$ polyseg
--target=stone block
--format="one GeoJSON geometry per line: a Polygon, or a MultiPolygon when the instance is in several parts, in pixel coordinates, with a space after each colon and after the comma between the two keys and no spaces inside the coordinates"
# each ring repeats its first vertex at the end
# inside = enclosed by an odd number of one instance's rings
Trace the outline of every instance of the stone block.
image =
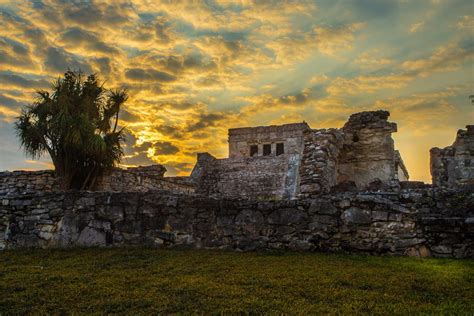
{"type": "Polygon", "coordinates": [[[338,223],[338,218],[333,216],[327,215],[315,215],[312,217],[312,221],[315,222],[321,223],[323,224],[336,226],[338,223]]]}
{"type": "Polygon", "coordinates": [[[339,203],[339,207],[343,209],[345,209],[351,206],[351,204],[350,200],[344,199],[343,201],[342,199],[339,203]]]}
{"type": "Polygon", "coordinates": [[[304,184],[300,186],[300,192],[303,193],[317,193],[321,192],[321,186],[317,183],[310,183],[308,184],[304,184]]]}
{"type": "Polygon", "coordinates": [[[105,246],[106,244],[106,237],[104,232],[91,227],[85,227],[81,232],[77,241],[77,245],[82,246],[87,246],[89,247],[94,246],[105,246]]]}
{"type": "Polygon", "coordinates": [[[465,224],[470,225],[474,225],[474,217],[469,217],[465,219],[465,224]]]}
{"type": "Polygon", "coordinates": [[[285,225],[296,224],[301,224],[307,221],[307,214],[304,212],[297,209],[278,209],[273,212],[269,215],[267,219],[268,223],[273,224],[285,225]]]}
{"type": "Polygon", "coordinates": [[[437,246],[433,246],[431,247],[431,251],[438,254],[449,254],[453,251],[451,246],[445,245],[439,245],[437,246]]]}
{"type": "Polygon", "coordinates": [[[348,208],[350,209],[345,210],[341,216],[341,218],[345,223],[352,224],[367,224],[371,222],[371,212],[367,210],[363,210],[355,207],[348,208]]]}
{"type": "Polygon", "coordinates": [[[40,231],[38,234],[39,238],[46,240],[50,240],[53,236],[53,233],[45,231],[40,231]]]}
{"type": "Polygon", "coordinates": [[[106,221],[94,220],[93,220],[89,222],[88,226],[96,229],[106,231],[110,231],[111,229],[111,223],[106,221]]]}
{"type": "Polygon", "coordinates": [[[373,211],[372,214],[372,219],[375,221],[387,221],[388,219],[389,214],[387,212],[381,211],[373,211]]]}
{"type": "Polygon", "coordinates": [[[293,240],[288,244],[288,248],[291,250],[298,251],[308,251],[312,249],[313,247],[313,246],[310,242],[303,240],[293,240]]]}

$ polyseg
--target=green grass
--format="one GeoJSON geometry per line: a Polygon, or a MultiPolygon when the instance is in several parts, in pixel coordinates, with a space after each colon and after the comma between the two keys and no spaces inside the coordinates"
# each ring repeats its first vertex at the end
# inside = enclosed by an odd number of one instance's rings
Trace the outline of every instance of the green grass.
{"type": "Polygon", "coordinates": [[[28,250],[5,251],[0,253],[0,314],[122,313],[127,314],[174,313],[219,313],[326,314],[455,314],[474,315],[474,260],[422,259],[399,257],[373,257],[329,254],[297,253],[239,253],[235,252],[158,250],[143,248],[115,248],[111,249],[28,250]]]}

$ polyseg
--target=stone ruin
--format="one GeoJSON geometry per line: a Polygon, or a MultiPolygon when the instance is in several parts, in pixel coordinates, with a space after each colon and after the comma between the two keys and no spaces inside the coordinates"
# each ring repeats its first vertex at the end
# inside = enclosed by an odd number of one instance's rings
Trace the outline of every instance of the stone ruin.
{"type": "MultiPolygon", "coordinates": [[[[391,134],[397,131],[397,124],[388,121],[389,112],[380,110],[352,114],[342,128],[313,129],[305,122],[279,125],[237,128],[229,129],[228,135],[229,151],[228,158],[217,158],[208,153],[197,153],[197,161],[190,176],[165,177],[166,168],[161,165],[142,166],[123,169],[116,168],[98,180],[93,191],[133,191],[164,190],[177,193],[197,194],[220,198],[259,199],[292,199],[310,197],[328,193],[351,191],[396,191],[402,188],[414,188],[428,186],[420,182],[409,181],[409,175],[399,152],[395,148],[391,134]]],[[[443,149],[431,148],[431,170],[434,186],[452,188],[474,186],[474,125],[468,125],[466,130],[459,130],[454,144],[443,149]]],[[[9,194],[58,191],[58,183],[52,170],[24,171],[0,172],[0,195],[9,194]]]]}
{"type": "Polygon", "coordinates": [[[449,146],[442,149],[438,148],[433,148],[430,150],[432,182],[434,186],[443,187],[469,187],[474,188],[474,125],[467,125],[465,130],[460,129],[457,133],[456,139],[452,146],[449,146]]]}
{"type": "Polygon", "coordinates": [[[370,254],[474,258],[474,127],[470,124],[466,130],[460,130],[453,145],[442,149],[431,149],[431,170],[434,185],[411,181],[400,154],[395,148],[391,134],[397,131],[396,123],[388,122],[389,113],[384,111],[354,113],[342,128],[312,129],[304,123],[229,129],[229,158],[219,159],[207,153],[200,153],[191,175],[187,177],[165,177],[165,168],[160,165],[113,170],[97,181],[95,191],[60,191],[53,170],[0,172],[0,250],[33,247],[108,246],[141,245],[160,247],[254,250],[338,251],[370,254]]]}
{"type": "Polygon", "coordinates": [[[191,174],[191,179],[196,183],[197,193],[214,196],[234,196],[264,199],[273,198],[283,198],[288,199],[305,196],[312,196],[338,189],[362,190],[369,189],[389,189],[399,186],[400,181],[407,181],[409,176],[400,154],[395,148],[391,134],[397,131],[397,124],[386,121],[390,112],[384,111],[353,113],[342,129],[311,129],[306,122],[273,126],[264,126],[229,129],[229,158],[218,159],[207,153],[198,154],[197,162],[191,174]]]}

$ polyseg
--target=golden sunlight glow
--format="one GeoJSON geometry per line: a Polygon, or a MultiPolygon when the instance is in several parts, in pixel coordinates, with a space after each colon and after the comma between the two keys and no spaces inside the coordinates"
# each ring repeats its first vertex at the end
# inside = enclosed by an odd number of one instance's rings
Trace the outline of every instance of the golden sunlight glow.
{"type": "Polygon", "coordinates": [[[108,88],[127,87],[130,97],[120,117],[120,124],[128,130],[123,166],[157,163],[165,164],[169,175],[188,175],[199,152],[209,152],[218,157],[227,157],[227,129],[242,126],[277,124],[306,121],[314,128],[341,127],[352,113],[368,110],[385,109],[391,112],[390,120],[398,123],[398,132],[394,136],[413,180],[431,181],[429,171],[429,148],[436,146],[444,147],[451,144],[458,129],[474,121],[473,107],[468,98],[472,91],[472,62],[474,57],[472,5],[461,3],[455,7],[443,2],[435,3],[427,2],[424,7],[408,1],[384,1],[362,6],[355,2],[232,1],[198,2],[176,1],[86,1],[76,2],[45,0],[41,1],[1,1],[0,7],[0,143],[6,152],[0,162],[1,169],[51,167],[48,161],[33,163],[22,156],[13,132],[12,125],[22,106],[32,101],[36,89],[48,89],[49,83],[69,68],[89,73],[97,72],[108,88]]]}

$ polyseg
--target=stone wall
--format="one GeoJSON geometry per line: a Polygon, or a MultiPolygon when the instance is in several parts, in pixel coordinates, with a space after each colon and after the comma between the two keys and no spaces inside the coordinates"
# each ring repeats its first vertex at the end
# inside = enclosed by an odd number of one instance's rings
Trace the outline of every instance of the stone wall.
{"type": "Polygon", "coordinates": [[[191,175],[196,183],[197,193],[208,196],[223,197],[231,197],[261,199],[272,199],[291,198],[295,197],[298,191],[298,171],[301,158],[299,154],[286,154],[278,156],[249,157],[222,159],[217,159],[206,153],[198,155],[198,161],[191,175]]]}
{"type": "Polygon", "coordinates": [[[371,111],[358,113],[351,115],[348,121],[342,129],[344,133],[344,143],[339,158],[337,168],[337,176],[338,182],[349,181],[354,181],[358,188],[362,189],[366,188],[374,181],[379,181],[390,186],[398,177],[398,170],[394,170],[397,165],[397,158],[391,133],[396,132],[397,128],[396,124],[386,121],[390,114],[386,111],[371,111]]]}
{"type": "Polygon", "coordinates": [[[337,184],[336,174],[337,175],[336,169],[344,137],[343,132],[338,129],[322,129],[318,130],[310,130],[305,133],[304,144],[304,148],[300,170],[300,194],[303,196],[315,195],[329,192],[332,187],[337,184]]]}
{"type": "MultiPolygon", "coordinates": [[[[159,190],[166,190],[181,193],[193,193],[195,188],[191,181],[173,178],[164,178],[163,176],[166,170],[162,165],[152,165],[143,167],[135,167],[124,169],[117,168],[104,176],[97,181],[94,190],[101,191],[136,191],[159,190]]],[[[0,172],[0,196],[5,195],[28,194],[38,192],[50,192],[59,190],[59,183],[56,178],[53,170],[45,170],[41,171],[24,171],[0,172]]]]}
{"type": "Polygon", "coordinates": [[[42,170],[40,171],[12,171],[0,172],[0,196],[5,195],[24,194],[38,192],[50,192],[59,189],[59,184],[56,178],[53,170],[42,170]]]}
{"type": "Polygon", "coordinates": [[[315,199],[273,201],[219,200],[206,197],[183,195],[172,195],[158,191],[126,193],[85,192],[51,193],[2,197],[0,209],[0,248],[46,247],[146,245],[158,247],[181,247],[246,250],[267,249],[283,249],[303,251],[338,251],[355,253],[468,258],[474,258],[474,193],[435,189],[404,190],[399,193],[347,193],[321,196],[315,199]]]}
{"type": "Polygon", "coordinates": [[[165,190],[178,193],[186,193],[190,194],[195,192],[195,187],[192,182],[187,180],[186,177],[163,177],[166,169],[163,165],[151,165],[149,166],[132,167],[125,169],[116,169],[102,178],[98,183],[95,189],[99,191],[137,191],[160,190],[165,190]]]}
{"type": "Polygon", "coordinates": [[[453,145],[442,149],[438,148],[432,148],[430,151],[430,155],[431,161],[430,166],[433,185],[453,188],[462,187],[469,187],[474,188],[474,125],[468,125],[466,130],[459,130],[455,141],[453,145]]]}
{"type": "Polygon", "coordinates": [[[303,147],[303,133],[311,128],[304,122],[302,123],[296,123],[280,125],[249,127],[229,129],[228,135],[229,149],[229,158],[233,158],[250,157],[250,146],[254,145],[258,146],[258,152],[257,156],[263,156],[263,144],[267,144],[271,145],[271,155],[276,156],[276,144],[280,143],[284,144],[284,152],[288,154],[301,154],[303,147]]]}

